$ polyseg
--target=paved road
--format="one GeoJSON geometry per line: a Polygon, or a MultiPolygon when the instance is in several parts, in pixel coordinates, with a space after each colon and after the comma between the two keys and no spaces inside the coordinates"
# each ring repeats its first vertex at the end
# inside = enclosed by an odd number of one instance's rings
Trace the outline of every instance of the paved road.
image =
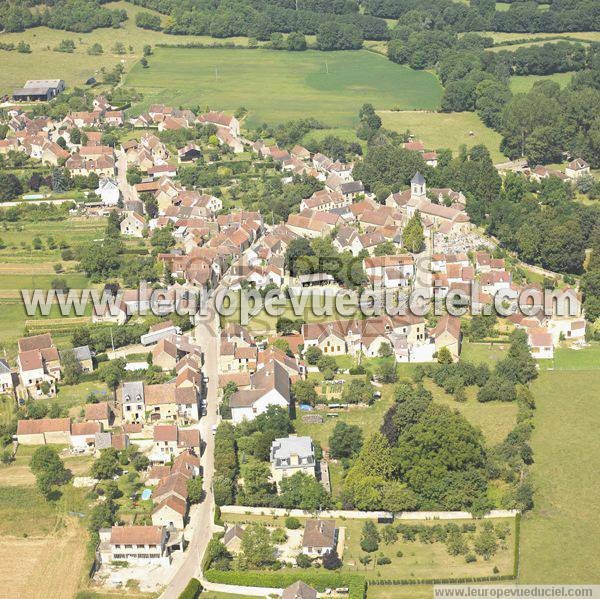
{"type": "Polygon", "coordinates": [[[188,547],[185,553],[186,557],[162,594],[160,599],[177,599],[191,578],[201,576],[201,561],[208,543],[212,535],[213,523],[214,500],[212,490],[212,483],[214,472],[214,437],[211,430],[212,426],[218,423],[219,419],[217,415],[217,403],[219,339],[219,320],[212,301],[206,315],[195,329],[196,339],[202,348],[205,355],[204,374],[209,377],[207,396],[207,416],[201,418],[199,425],[202,440],[206,443],[201,461],[203,469],[203,485],[206,496],[193,515],[190,524],[193,531],[188,547]]]}
{"type": "Polygon", "coordinates": [[[117,174],[118,186],[123,197],[123,201],[125,202],[138,199],[138,195],[137,192],[133,186],[129,185],[126,178],[127,166],[127,159],[125,153],[119,153],[117,160],[117,174]]]}

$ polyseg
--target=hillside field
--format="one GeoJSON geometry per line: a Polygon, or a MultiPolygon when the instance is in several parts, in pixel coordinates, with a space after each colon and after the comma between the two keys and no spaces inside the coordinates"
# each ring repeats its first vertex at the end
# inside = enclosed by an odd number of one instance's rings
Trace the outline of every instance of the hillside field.
{"type": "MultiPolygon", "coordinates": [[[[519,581],[526,584],[543,583],[586,584],[600,583],[600,556],[597,550],[597,541],[600,536],[600,521],[597,516],[600,506],[600,486],[597,474],[600,469],[600,455],[597,449],[598,430],[600,426],[600,409],[597,399],[600,392],[600,365],[596,359],[589,370],[568,371],[557,365],[557,370],[542,372],[533,385],[537,405],[532,443],[535,462],[532,475],[535,488],[535,508],[523,518],[521,532],[521,568],[519,581]]],[[[597,355],[592,347],[591,354],[597,355]]],[[[577,352],[578,357],[585,352],[577,352]]]]}
{"type": "Polygon", "coordinates": [[[417,138],[423,141],[427,149],[450,148],[455,154],[463,144],[469,147],[479,144],[487,145],[494,163],[506,160],[499,148],[501,136],[490,128],[486,127],[475,113],[468,112],[458,113],[443,113],[420,111],[402,111],[394,112],[387,111],[379,113],[383,121],[383,126],[388,129],[402,133],[409,131],[417,138]]]}
{"type": "Polygon", "coordinates": [[[250,111],[247,120],[250,126],[264,122],[277,123],[292,119],[313,117],[330,126],[345,127],[356,125],[357,113],[363,103],[370,102],[378,109],[401,108],[435,110],[438,106],[443,91],[435,75],[394,64],[383,57],[368,51],[344,51],[327,53],[316,51],[296,53],[269,50],[157,48],[147,70],[137,63],[125,79],[125,86],[136,88],[144,94],[144,102],[135,109],[142,110],[150,104],[159,102],[168,104],[207,107],[232,111],[243,105],[250,111]]]}

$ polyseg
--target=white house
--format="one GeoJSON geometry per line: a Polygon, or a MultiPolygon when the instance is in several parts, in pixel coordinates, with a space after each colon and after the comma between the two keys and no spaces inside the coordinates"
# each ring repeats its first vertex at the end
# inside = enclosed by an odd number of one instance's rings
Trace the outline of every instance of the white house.
{"type": "Polygon", "coordinates": [[[114,526],[109,529],[99,529],[100,541],[99,551],[102,563],[110,563],[116,561],[122,561],[142,565],[168,565],[170,561],[168,547],[169,535],[164,527],[152,526],[114,526]]]}
{"type": "Polygon", "coordinates": [[[299,471],[312,476],[316,476],[315,466],[316,464],[314,447],[311,437],[305,436],[290,436],[286,438],[277,438],[272,442],[270,455],[271,471],[273,480],[278,484],[285,478],[293,475],[299,471]]]}
{"type": "Polygon", "coordinates": [[[100,178],[98,187],[95,191],[96,195],[100,197],[104,206],[117,206],[120,196],[119,188],[117,182],[113,178],[105,177],[101,179],[100,178]]]}
{"type": "Polygon", "coordinates": [[[290,384],[289,375],[282,365],[277,362],[273,362],[251,376],[250,388],[236,391],[230,399],[230,405],[233,423],[237,424],[245,420],[252,420],[268,410],[269,406],[275,405],[289,410],[290,396],[290,384]]]}
{"type": "Polygon", "coordinates": [[[535,328],[528,331],[528,342],[533,358],[538,359],[551,359],[554,357],[553,352],[554,350],[552,336],[546,329],[540,328],[535,328]]]}
{"type": "Polygon", "coordinates": [[[302,553],[314,557],[319,557],[330,551],[336,551],[337,541],[337,532],[335,520],[310,519],[306,521],[302,542],[302,553]]]}
{"type": "Polygon", "coordinates": [[[120,226],[121,234],[140,238],[143,237],[143,233],[146,226],[146,223],[143,217],[134,212],[128,212],[126,217],[121,222],[120,226]]]}
{"type": "Polygon", "coordinates": [[[11,370],[8,364],[4,359],[0,359],[0,394],[10,393],[12,391],[13,387],[12,375],[11,370]]]}

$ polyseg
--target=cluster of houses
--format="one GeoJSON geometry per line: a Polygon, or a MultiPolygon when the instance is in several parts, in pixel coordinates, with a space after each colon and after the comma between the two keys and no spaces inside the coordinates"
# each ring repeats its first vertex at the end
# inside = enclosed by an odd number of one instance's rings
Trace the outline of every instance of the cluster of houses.
{"type": "Polygon", "coordinates": [[[495,165],[500,174],[505,174],[509,172],[519,173],[528,178],[538,182],[551,177],[555,177],[565,182],[574,184],[583,177],[591,175],[591,166],[582,158],[574,158],[568,162],[563,171],[556,169],[548,168],[542,165],[538,165],[534,167],[529,166],[527,160],[523,158],[513,161],[495,165]]]}
{"type": "Polygon", "coordinates": [[[93,358],[91,350],[88,346],[77,347],[70,350],[59,351],[54,344],[51,334],[46,333],[18,339],[17,369],[17,381],[16,385],[9,367],[3,368],[1,373],[2,379],[1,387],[6,391],[14,389],[20,397],[29,397],[33,398],[48,397],[55,395],[57,382],[61,379],[61,363],[69,352],[77,362],[82,372],[91,372],[93,368],[93,358]]]}
{"type": "Polygon", "coordinates": [[[10,151],[19,151],[50,166],[64,165],[73,175],[82,175],[87,176],[93,173],[103,178],[112,178],[116,171],[116,162],[113,148],[102,144],[102,129],[109,127],[118,127],[124,124],[123,112],[114,109],[102,95],[94,100],[94,110],[86,112],[72,112],[60,120],[47,117],[38,117],[32,118],[18,108],[8,110],[8,132],[5,140],[0,140],[0,154],[6,154],[10,151]],[[70,137],[74,129],[81,130],[85,128],[93,128],[98,130],[84,130],[76,144],[70,137]]]}

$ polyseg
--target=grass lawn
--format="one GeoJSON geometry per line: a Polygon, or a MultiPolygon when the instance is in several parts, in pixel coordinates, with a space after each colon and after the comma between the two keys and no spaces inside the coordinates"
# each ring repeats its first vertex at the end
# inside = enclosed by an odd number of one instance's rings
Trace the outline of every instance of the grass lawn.
{"type": "Polygon", "coordinates": [[[393,403],[393,384],[382,387],[382,397],[375,401],[373,405],[366,408],[353,408],[338,410],[332,410],[322,409],[314,410],[309,414],[319,414],[323,416],[324,420],[322,424],[307,424],[302,421],[302,416],[306,412],[297,411],[297,418],[293,422],[298,435],[309,435],[321,444],[323,448],[328,447],[328,441],[336,422],[343,421],[351,425],[359,425],[363,431],[363,437],[367,438],[374,433],[379,430],[385,413],[393,403]],[[338,417],[328,417],[326,413],[339,413],[338,417]]]}
{"type": "Polygon", "coordinates": [[[457,402],[431,381],[426,381],[425,385],[433,394],[435,401],[443,404],[453,410],[457,410],[474,426],[481,430],[486,440],[488,446],[500,443],[515,426],[518,408],[515,402],[503,402],[497,401],[485,403],[481,403],[476,400],[477,387],[470,387],[466,388],[467,402],[457,402]]]}
{"type": "Polygon", "coordinates": [[[590,346],[580,350],[576,350],[566,347],[556,348],[554,354],[554,360],[550,360],[540,361],[540,368],[546,369],[563,370],[582,370],[587,371],[600,369],[600,343],[596,342],[592,342],[590,346]]]}
{"type": "MultiPolygon", "coordinates": [[[[346,527],[346,538],[343,570],[363,573],[368,579],[387,578],[397,579],[412,578],[479,576],[492,575],[494,567],[498,568],[501,574],[511,574],[513,566],[514,520],[493,521],[497,524],[503,522],[511,526],[511,532],[502,548],[488,562],[479,557],[476,562],[469,564],[465,562],[464,556],[450,556],[442,542],[424,543],[417,541],[404,541],[401,536],[396,542],[389,545],[380,542],[378,551],[374,553],[372,563],[366,566],[361,565],[358,558],[365,554],[360,547],[360,541],[363,522],[349,519],[342,521],[338,521],[338,525],[346,527]],[[379,566],[374,563],[376,558],[381,553],[392,560],[392,564],[379,566]],[[398,550],[402,552],[402,557],[397,557],[398,550]]],[[[414,524],[433,525],[430,521],[415,521],[414,524]]],[[[379,532],[383,529],[383,525],[377,525],[379,532]]],[[[444,520],[443,524],[453,522],[444,520]]],[[[464,522],[456,521],[459,526],[464,522]]],[[[477,523],[478,531],[481,522],[477,523]]]]}
{"type": "Polygon", "coordinates": [[[85,512],[87,504],[85,497],[87,490],[83,489],[76,489],[71,485],[66,485],[60,488],[62,495],[56,502],[47,502],[35,486],[0,486],[0,537],[7,536],[44,536],[50,534],[60,526],[63,518],[70,511],[85,512]]]}
{"type": "Polygon", "coordinates": [[[509,345],[504,343],[496,344],[473,342],[463,339],[460,360],[476,363],[485,362],[491,367],[496,362],[504,357],[509,345]]]}
{"type": "Polygon", "coordinates": [[[108,389],[105,384],[97,381],[85,382],[73,385],[59,385],[56,397],[46,401],[51,404],[57,403],[62,408],[70,409],[76,406],[83,406],[86,402],[87,397],[92,391],[107,400],[112,399],[112,394],[108,389]]]}
{"type": "Polygon", "coordinates": [[[368,51],[351,51],[329,52],[309,51],[296,53],[262,50],[157,48],[147,70],[136,64],[126,78],[125,85],[136,88],[144,94],[144,102],[134,108],[140,111],[152,103],[161,102],[171,104],[192,106],[197,105],[232,111],[243,105],[250,111],[247,120],[251,126],[264,122],[275,123],[298,118],[313,117],[332,127],[351,127],[357,123],[357,112],[363,103],[370,102],[378,109],[400,108],[405,109],[437,109],[443,90],[434,75],[394,64],[383,57],[368,51]]]}
{"type": "Polygon", "coordinates": [[[379,113],[382,118],[384,127],[388,129],[402,133],[409,131],[418,138],[422,140],[428,149],[450,148],[455,154],[463,144],[469,147],[479,144],[483,144],[487,146],[494,162],[500,162],[507,159],[499,150],[501,138],[499,134],[484,125],[476,114],[471,112],[455,113],[445,113],[406,110],[395,112],[387,111],[379,113]],[[471,131],[475,135],[470,135],[471,131]]]}
{"type": "Polygon", "coordinates": [[[581,371],[576,372],[562,371],[542,372],[533,385],[537,405],[532,443],[535,461],[532,474],[536,491],[534,508],[522,521],[520,583],[560,583],[569,584],[600,583],[600,554],[598,543],[600,536],[600,520],[598,516],[600,509],[600,453],[598,449],[598,431],[600,427],[600,379],[597,370],[581,371]]]}
{"type": "MultiPolygon", "coordinates": [[[[64,322],[57,305],[52,306],[50,314],[46,319],[39,314],[34,317],[29,316],[26,312],[21,300],[21,289],[49,289],[53,280],[57,278],[65,279],[70,288],[77,289],[90,287],[89,279],[82,273],[75,270],[76,261],[61,261],[61,251],[57,245],[64,241],[73,249],[84,243],[102,238],[106,220],[98,218],[90,219],[70,218],[63,220],[42,220],[35,222],[22,221],[15,223],[2,223],[0,230],[0,238],[5,246],[0,252],[0,348],[6,348],[11,355],[15,353],[16,340],[24,335],[26,326],[37,332],[53,331],[54,342],[61,346],[61,336],[68,336],[71,324],[64,322]],[[39,237],[42,242],[42,250],[32,250],[31,242],[34,237],[39,237]],[[58,274],[53,270],[53,264],[62,263],[65,272],[58,274]],[[49,238],[53,238],[58,247],[50,250],[49,238]],[[28,321],[40,320],[38,325],[28,321]]],[[[91,315],[91,305],[86,313],[91,315]]]]}
{"type": "Polygon", "coordinates": [[[510,88],[513,93],[527,93],[537,81],[552,81],[557,83],[562,87],[564,87],[570,83],[573,73],[571,72],[564,73],[557,73],[545,76],[532,75],[526,76],[514,76],[510,78],[510,88]]]}

